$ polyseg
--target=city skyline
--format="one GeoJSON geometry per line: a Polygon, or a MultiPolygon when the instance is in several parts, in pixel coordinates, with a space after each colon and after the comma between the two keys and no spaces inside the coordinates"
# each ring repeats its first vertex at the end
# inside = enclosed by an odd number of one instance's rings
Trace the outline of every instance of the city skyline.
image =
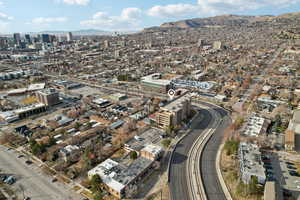
{"type": "Polygon", "coordinates": [[[174,1],[168,0],[162,2],[158,2],[153,0],[147,1],[143,1],[133,0],[129,1],[125,0],[117,3],[105,1],[87,0],[45,0],[42,4],[36,0],[29,0],[21,4],[16,0],[0,0],[0,34],[6,34],[16,32],[26,33],[29,32],[52,31],[70,31],[90,29],[94,29],[108,31],[131,31],[140,30],[146,27],[157,26],[165,22],[181,20],[181,19],[198,18],[227,14],[250,15],[279,15],[285,13],[299,11],[300,5],[300,0],[286,1],[288,0],[277,0],[273,1],[267,0],[261,1],[229,0],[178,0],[174,1]]]}

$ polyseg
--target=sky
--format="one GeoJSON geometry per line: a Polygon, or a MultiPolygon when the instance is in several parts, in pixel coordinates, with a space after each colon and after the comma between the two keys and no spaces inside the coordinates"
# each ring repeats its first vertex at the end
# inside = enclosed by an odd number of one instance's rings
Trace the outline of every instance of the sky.
{"type": "Polygon", "coordinates": [[[131,31],[140,30],[146,27],[157,26],[165,22],[175,21],[185,19],[200,17],[207,17],[226,14],[253,15],[277,15],[290,12],[300,12],[300,0],[25,0],[0,0],[0,33],[6,33],[21,32],[19,33],[46,31],[71,31],[87,29],[96,29],[110,31],[131,31]]]}

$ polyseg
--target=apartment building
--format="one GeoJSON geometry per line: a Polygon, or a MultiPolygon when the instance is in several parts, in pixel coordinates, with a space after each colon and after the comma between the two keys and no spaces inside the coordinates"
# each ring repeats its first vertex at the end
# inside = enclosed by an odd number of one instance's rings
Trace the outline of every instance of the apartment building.
{"type": "Polygon", "coordinates": [[[179,125],[183,122],[182,121],[187,119],[190,114],[191,108],[191,99],[189,94],[186,94],[178,98],[161,108],[159,112],[157,113],[156,120],[159,128],[165,129],[166,128],[170,126],[174,126],[179,125]]]}
{"type": "Polygon", "coordinates": [[[55,89],[49,88],[47,89],[46,89],[39,91],[36,92],[36,96],[39,102],[40,102],[48,106],[52,106],[57,104],[60,103],[59,96],[59,94],[55,89]]]}
{"type": "Polygon", "coordinates": [[[255,144],[243,142],[244,143],[240,143],[239,147],[239,151],[240,169],[241,177],[243,182],[248,184],[253,176],[257,177],[260,184],[264,184],[266,180],[265,170],[263,166],[263,163],[261,159],[261,152],[259,151],[259,147],[255,144]]]}

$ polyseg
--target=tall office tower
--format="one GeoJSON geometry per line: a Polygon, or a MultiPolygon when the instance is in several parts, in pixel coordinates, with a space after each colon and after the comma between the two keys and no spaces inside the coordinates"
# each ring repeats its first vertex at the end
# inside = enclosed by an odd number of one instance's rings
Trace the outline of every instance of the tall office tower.
{"type": "Polygon", "coordinates": [[[40,34],[38,34],[37,37],[37,42],[42,42],[42,38],[40,34]]]}
{"type": "Polygon", "coordinates": [[[5,48],[7,46],[7,42],[6,38],[2,37],[0,39],[0,49],[5,48]]]}
{"type": "Polygon", "coordinates": [[[49,35],[49,36],[50,43],[54,43],[52,42],[56,41],[56,36],[54,35],[49,35]]]}
{"type": "Polygon", "coordinates": [[[44,43],[50,43],[50,35],[48,34],[42,34],[41,36],[43,44],[44,43]]]}
{"type": "Polygon", "coordinates": [[[25,34],[25,39],[26,43],[31,44],[31,36],[29,34],[25,34]]]}
{"type": "Polygon", "coordinates": [[[13,36],[14,39],[14,43],[19,45],[21,41],[21,37],[20,33],[14,33],[13,36]]]}
{"type": "Polygon", "coordinates": [[[70,31],[67,35],[67,41],[69,42],[73,40],[73,36],[71,32],[70,31]]]}
{"type": "Polygon", "coordinates": [[[109,48],[110,44],[108,40],[105,40],[104,42],[104,46],[105,48],[109,48]]]}

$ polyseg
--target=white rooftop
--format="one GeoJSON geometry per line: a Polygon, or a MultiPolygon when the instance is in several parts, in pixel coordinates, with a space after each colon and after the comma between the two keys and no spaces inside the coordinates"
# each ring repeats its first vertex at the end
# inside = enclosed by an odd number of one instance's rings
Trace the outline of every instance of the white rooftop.
{"type": "Polygon", "coordinates": [[[45,88],[45,83],[39,83],[37,84],[33,84],[29,85],[28,90],[28,91],[41,90],[45,88]]]}
{"type": "Polygon", "coordinates": [[[98,165],[94,168],[89,171],[88,174],[90,176],[94,176],[92,175],[98,174],[101,178],[103,182],[104,183],[115,190],[119,192],[126,186],[113,179],[113,177],[115,174],[113,170],[112,169],[120,164],[110,159],[107,159],[98,165]]]}
{"type": "Polygon", "coordinates": [[[249,118],[245,127],[244,134],[249,136],[253,136],[257,137],[263,130],[268,124],[266,119],[258,116],[257,116],[254,115],[249,118]]]}
{"type": "Polygon", "coordinates": [[[152,154],[157,155],[161,153],[163,149],[162,148],[162,147],[151,144],[148,145],[142,149],[142,151],[151,153],[152,154]]]}

